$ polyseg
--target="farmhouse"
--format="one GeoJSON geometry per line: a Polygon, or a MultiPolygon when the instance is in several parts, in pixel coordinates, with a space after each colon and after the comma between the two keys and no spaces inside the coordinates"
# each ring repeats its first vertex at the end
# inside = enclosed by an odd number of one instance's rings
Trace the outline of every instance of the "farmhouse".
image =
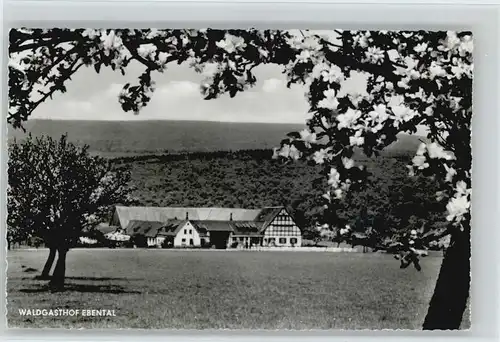
{"type": "Polygon", "coordinates": [[[136,207],[116,206],[109,226],[119,226],[124,234],[132,238],[142,238],[147,246],[186,247],[196,247],[209,246],[221,249],[228,248],[258,246],[293,246],[300,247],[302,242],[301,230],[295,223],[292,217],[284,207],[266,207],[262,209],[206,208],[143,207],[136,207]]]}

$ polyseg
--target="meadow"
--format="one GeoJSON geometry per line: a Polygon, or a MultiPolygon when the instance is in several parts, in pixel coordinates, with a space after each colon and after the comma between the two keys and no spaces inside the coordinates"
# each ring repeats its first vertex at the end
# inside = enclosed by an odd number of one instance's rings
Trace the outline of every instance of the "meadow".
{"type": "MultiPolygon", "coordinates": [[[[8,255],[8,327],[101,328],[229,329],[420,329],[436,280],[441,257],[430,256],[422,260],[423,272],[411,268],[400,270],[397,262],[389,255],[378,253],[255,252],[148,250],[90,250],[79,249],[70,251],[67,262],[67,292],[50,294],[45,287],[46,281],[33,279],[43,266],[47,254],[47,250],[11,250],[8,255]],[[18,309],[114,309],[117,317],[22,317],[18,309]]],[[[467,317],[463,325],[469,325],[467,317]]]]}

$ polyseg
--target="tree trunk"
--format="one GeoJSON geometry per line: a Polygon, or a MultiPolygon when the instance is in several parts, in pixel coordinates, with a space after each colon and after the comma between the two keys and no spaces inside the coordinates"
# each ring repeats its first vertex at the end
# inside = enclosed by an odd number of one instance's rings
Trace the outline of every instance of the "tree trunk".
{"type": "Polygon", "coordinates": [[[470,287],[470,258],[471,254],[470,245],[470,230],[466,228],[464,232],[458,232],[453,235],[448,248],[445,253],[436,285],[423,326],[423,330],[442,330],[459,329],[461,324],[464,312],[466,308],[470,287]]]}
{"type": "Polygon", "coordinates": [[[51,280],[50,285],[51,290],[56,291],[62,291],[64,288],[65,272],[66,256],[68,249],[62,248],[58,250],[58,257],[55,269],[51,280]]]}
{"type": "Polygon", "coordinates": [[[44,279],[48,279],[50,276],[50,270],[51,270],[55,259],[56,253],[56,249],[54,248],[49,248],[49,255],[47,260],[42,271],[40,278],[44,279]]]}

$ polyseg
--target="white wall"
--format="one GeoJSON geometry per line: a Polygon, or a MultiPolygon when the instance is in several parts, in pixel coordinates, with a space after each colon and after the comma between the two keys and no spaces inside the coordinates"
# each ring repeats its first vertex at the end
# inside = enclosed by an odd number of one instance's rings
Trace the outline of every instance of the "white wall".
{"type": "Polygon", "coordinates": [[[174,247],[181,247],[188,246],[186,247],[192,246],[197,247],[201,246],[201,240],[199,235],[197,231],[192,225],[190,222],[187,222],[180,230],[177,234],[174,239],[174,247]],[[191,246],[190,243],[191,238],[193,240],[193,244],[191,246]]]}
{"type": "Polygon", "coordinates": [[[147,239],[147,243],[149,247],[155,246],[160,247],[165,239],[164,237],[158,237],[152,238],[148,237],[147,239]]]}
{"type": "Polygon", "coordinates": [[[269,241],[274,238],[274,242],[275,246],[291,247],[292,246],[291,239],[293,238],[297,240],[297,241],[294,245],[294,247],[301,247],[302,243],[302,237],[300,236],[288,236],[274,235],[270,235],[266,234],[264,238],[264,246],[266,246],[266,238],[268,242],[269,241]],[[280,242],[280,239],[285,239],[285,242],[280,242]]]}
{"type": "Polygon", "coordinates": [[[300,229],[296,225],[286,210],[282,210],[280,213],[266,229],[264,233],[264,246],[269,245],[269,241],[274,238],[274,246],[292,247],[291,239],[294,238],[297,242],[293,245],[296,247],[300,247],[302,244],[302,238],[300,229]],[[286,216],[285,221],[278,219],[281,216],[286,216]],[[284,222],[288,225],[284,227],[282,225],[284,222]],[[280,243],[280,239],[284,239],[284,241],[280,243]]]}

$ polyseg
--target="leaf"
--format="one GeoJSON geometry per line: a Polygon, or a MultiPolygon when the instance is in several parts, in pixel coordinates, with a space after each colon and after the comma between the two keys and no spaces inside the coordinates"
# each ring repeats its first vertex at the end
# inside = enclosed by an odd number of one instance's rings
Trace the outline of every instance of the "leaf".
{"type": "Polygon", "coordinates": [[[95,63],[94,66],[95,71],[98,73],[100,72],[101,64],[99,63],[95,63]]]}

